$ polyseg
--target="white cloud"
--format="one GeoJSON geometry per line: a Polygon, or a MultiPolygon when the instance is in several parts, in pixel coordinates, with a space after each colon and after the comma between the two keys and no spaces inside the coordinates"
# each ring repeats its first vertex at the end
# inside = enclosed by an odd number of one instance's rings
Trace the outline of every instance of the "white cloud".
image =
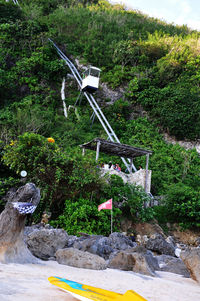
{"type": "Polygon", "coordinates": [[[185,24],[188,24],[188,27],[192,29],[194,29],[200,31],[200,20],[188,19],[185,21],[185,24]]]}

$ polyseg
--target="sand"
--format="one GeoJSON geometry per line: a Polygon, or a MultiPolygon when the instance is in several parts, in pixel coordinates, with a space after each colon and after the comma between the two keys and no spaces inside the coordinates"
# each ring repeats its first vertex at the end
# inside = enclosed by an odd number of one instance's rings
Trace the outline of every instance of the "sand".
{"type": "Polygon", "coordinates": [[[94,286],[118,292],[123,293],[130,289],[134,290],[149,301],[200,301],[200,285],[191,279],[185,278],[175,274],[164,272],[157,272],[158,277],[150,277],[135,273],[111,269],[102,270],[98,271],[96,270],[80,269],[63,265],[61,265],[54,261],[48,261],[41,264],[0,264],[0,301],[30,301],[73,301],[77,300],[58,288],[49,283],[48,278],[50,276],[57,276],[66,278],[75,281],[94,286]]]}

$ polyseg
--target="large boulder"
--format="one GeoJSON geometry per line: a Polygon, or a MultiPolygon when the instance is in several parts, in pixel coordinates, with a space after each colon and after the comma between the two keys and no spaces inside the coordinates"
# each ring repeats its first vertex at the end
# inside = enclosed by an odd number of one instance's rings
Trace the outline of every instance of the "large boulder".
{"type": "Polygon", "coordinates": [[[64,248],[68,238],[67,232],[61,229],[44,229],[46,228],[35,231],[34,231],[29,234],[27,238],[27,245],[32,254],[36,255],[35,256],[44,260],[48,260],[50,257],[54,257],[57,250],[63,248],[64,248]]]}
{"type": "Polygon", "coordinates": [[[159,254],[163,254],[173,256],[175,256],[175,248],[173,244],[172,243],[168,243],[165,239],[161,234],[155,234],[157,235],[152,235],[150,239],[146,242],[146,248],[159,254]]]}
{"type": "Polygon", "coordinates": [[[34,263],[39,261],[34,257],[28,249],[24,241],[24,231],[27,214],[29,214],[34,211],[38,204],[40,200],[40,190],[32,183],[28,183],[25,185],[20,187],[18,190],[14,189],[10,190],[5,198],[7,201],[5,208],[0,215],[0,262],[5,263],[9,263],[13,262],[18,263],[34,263]]]}
{"type": "Polygon", "coordinates": [[[180,256],[183,261],[185,264],[190,273],[191,277],[199,283],[200,283],[200,250],[199,248],[195,248],[195,249],[183,251],[180,256]]]}
{"type": "Polygon", "coordinates": [[[161,271],[164,271],[173,273],[181,275],[187,278],[190,278],[190,274],[184,263],[180,258],[176,258],[172,256],[166,255],[159,255],[161,256],[156,256],[161,271]]]}
{"type": "Polygon", "coordinates": [[[56,252],[56,259],[58,263],[75,267],[88,269],[99,270],[106,269],[107,265],[104,259],[101,257],[97,255],[92,254],[88,252],[84,252],[80,250],[73,248],[64,248],[66,249],[61,249],[56,252]]]}
{"type": "Polygon", "coordinates": [[[151,276],[155,276],[155,270],[159,270],[159,267],[157,261],[149,251],[142,247],[137,247],[135,248],[129,249],[122,251],[118,252],[110,261],[108,267],[111,268],[129,271],[131,271],[151,276]]]}

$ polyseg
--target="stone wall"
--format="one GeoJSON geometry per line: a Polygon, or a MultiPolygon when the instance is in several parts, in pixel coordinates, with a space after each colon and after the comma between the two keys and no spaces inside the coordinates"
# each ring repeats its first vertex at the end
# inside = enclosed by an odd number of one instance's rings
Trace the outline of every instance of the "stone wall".
{"type": "MultiPolygon", "coordinates": [[[[125,173],[121,171],[119,173],[118,171],[105,168],[102,168],[101,171],[102,176],[104,176],[106,174],[113,175],[113,174],[117,175],[121,177],[124,183],[134,184],[139,186],[139,185],[143,187],[145,190],[146,175],[146,171],[145,169],[141,169],[131,174],[125,173]]],[[[147,189],[146,193],[150,193],[151,187],[151,177],[152,171],[150,170],[148,170],[147,189]]]]}
{"type": "MultiPolygon", "coordinates": [[[[141,186],[145,189],[146,177],[146,171],[147,170],[143,169],[138,170],[138,171],[128,175],[129,177],[129,178],[128,182],[132,184],[140,185],[141,186]]],[[[151,187],[151,177],[152,171],[150,170],[148,170],[147,184],[146,187],[147,190],[145,191],[148,193],[150,193],[151,187]]]]}

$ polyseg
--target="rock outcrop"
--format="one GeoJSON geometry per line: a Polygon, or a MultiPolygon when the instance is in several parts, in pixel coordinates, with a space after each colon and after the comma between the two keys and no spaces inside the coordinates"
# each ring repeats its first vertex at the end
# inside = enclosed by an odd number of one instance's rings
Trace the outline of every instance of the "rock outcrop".
{"type": "Polygon", "coordinates": [[[13,262],[18,263],[34,263],[38,261],[31,253],[24,242],[24,230],[27,213],[26,203],[29,204],[29,208],[37,206],[40,200],[40,192],[38,188],[32,183],[28,183],[17,190],[13,190],[8,193],[7,197],[7,202],[5,208],[0,216],[0,262],[5,263],[9,263],[13,262]],[[18,211],[17,206],[21,206],[20,212],[18,211]]]}
{"type": "Polygon", "coordinates": [[[156,233],[156,229],[154,226],[148,234],[154,232],[150,236],[146,235],[137,235],[136,242],[132,241],[131,237],[127,236],[123,233],[115,232],[106,237],[102,235],[91,235],[83,233],[79,233],[80,237],[69,235],[64,230],[58,229],[54,229],[49,225],[38,224],[30,227],[25,227],[26,239],[29,248],[34,255],[44,260],[52,259],[56,260],[60,263],[76,267],[92,269],[105,269],[106,267],[136,272],[146,275],[157,276],[156,271],[165,271],[182,275],[185,277],[190,277],[190,273],[187,267],[179,256],[184,251],[176,246],[180,246],[175,240],[173,236],[166,237],[160,233],[156,233]]]}

